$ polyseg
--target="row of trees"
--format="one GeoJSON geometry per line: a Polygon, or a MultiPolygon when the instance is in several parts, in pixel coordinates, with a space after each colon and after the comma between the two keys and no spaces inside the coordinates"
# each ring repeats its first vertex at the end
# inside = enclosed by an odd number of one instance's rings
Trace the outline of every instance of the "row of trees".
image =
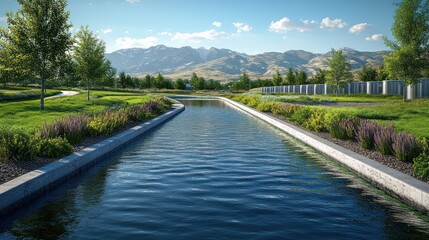
{"type": "Polygon", "coordinates": [[[116,71],[104,57],[105,49],[105,43],[89,30],[87,26],[81,27],[74,37],[69,29],[73,26],[68,22],[69,12],[65,10],[67,5],[67,0],[41,0],[37,1],[27,0],[17,0],[21,7],[16,13],[9,12],[6,14],[8,27],[0,29],[0,79],[34,79],[41,84],[42,91],[39,109],[44,110],[44,95],[46,87],[46,81],[58,81],[62,78],[66,81],[85,81],[88,92],[88,101],[90,98],[90,87],[93,81],[98,80],[110,82],[115,77],[116,71]]]}

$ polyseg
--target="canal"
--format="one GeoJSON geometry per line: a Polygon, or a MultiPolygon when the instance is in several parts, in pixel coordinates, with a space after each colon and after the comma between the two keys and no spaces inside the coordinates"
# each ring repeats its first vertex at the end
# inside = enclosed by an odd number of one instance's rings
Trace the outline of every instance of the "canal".
{"type": "Polygon", "coordinates": [[[428,239],[429,222],[419,218],[409,209],[383,195],[352,174],[338,167],[333,162],[278,130],[255,118],[215,100],[182,100],[187,109],[175,118],[135,141],[79,176],[4,219],[0,223],[0,239],[30,238],[41,239],[242,239],[428,239]]]}

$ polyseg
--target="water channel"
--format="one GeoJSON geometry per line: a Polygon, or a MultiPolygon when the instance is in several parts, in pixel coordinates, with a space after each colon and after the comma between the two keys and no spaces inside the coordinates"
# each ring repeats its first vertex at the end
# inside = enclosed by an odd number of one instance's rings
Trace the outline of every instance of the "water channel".
{"type": "Polygon", "coordinates": [[[41,239],[199,239],[400,239],[428,239],[429,222],[418,218],[411,210],[384,196],[350,173],[339,168],[330,160],[299,143],[289,136],[257,119],[215,100],[182,100],[187,109],[170,121],[130,144],[119,152],[24,208],[0,221],[0,239],[30,238],[41,239]]]}

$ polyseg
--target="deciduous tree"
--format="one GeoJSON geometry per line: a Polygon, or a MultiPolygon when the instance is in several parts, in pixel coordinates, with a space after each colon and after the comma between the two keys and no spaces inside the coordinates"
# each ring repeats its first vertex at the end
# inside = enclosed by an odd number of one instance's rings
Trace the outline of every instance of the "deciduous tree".
{"type": "Polygon", "coordinates": [[[345,58],[342,53],[342,49],[338,50],[332,49],[331,52],[332,57],[328,60],[329,65],[329,69],[327,77],[327,85],[334,89],[337,95],[340,88],[344,83],[349,82],[351,81],[353,77],[351,72],[350,69],[351,69],[350,64],[348,64],[345,58]]]}

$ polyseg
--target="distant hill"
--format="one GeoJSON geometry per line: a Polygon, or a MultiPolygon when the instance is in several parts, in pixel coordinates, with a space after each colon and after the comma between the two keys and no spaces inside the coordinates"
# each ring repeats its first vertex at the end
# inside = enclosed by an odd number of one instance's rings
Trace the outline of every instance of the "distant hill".
{"type": "MultiPolygon", "coordinates": [[[[112,65],[120,71],[124,71],[129,74],[139,76],[147,74],[155,74],[160,73],[172,78],[190,78],[193,71],[207,79],[213,79],[222,81],[237,80],[243,72],[247,72],[251,78],[271,78],[277,69],[284,74],[289,67],[301,70],[305,70],[309,75],[313,75],[318,69],[324,69],[328,67],[327,60],[330,56],[329,52],[325,54],[316,54],[300,50],[292,50],[284,52],[267,52],[262,54],[252,55],[236,52],[228,49],[208,48],[210,49],[200,48],[196,49],[189,47],[174,48],[163,45],[158,45],[147,49],[139,48],[124,49],[106,54],[106,58],[112,62],[112,65]]],[[[389,51],[367,52],[362,52],[348,48],[344,48],[343,53],[351,65],[353,70],[361,69],[365,64],[380,65],[383,63],[383,56],[389,51]]]]}

